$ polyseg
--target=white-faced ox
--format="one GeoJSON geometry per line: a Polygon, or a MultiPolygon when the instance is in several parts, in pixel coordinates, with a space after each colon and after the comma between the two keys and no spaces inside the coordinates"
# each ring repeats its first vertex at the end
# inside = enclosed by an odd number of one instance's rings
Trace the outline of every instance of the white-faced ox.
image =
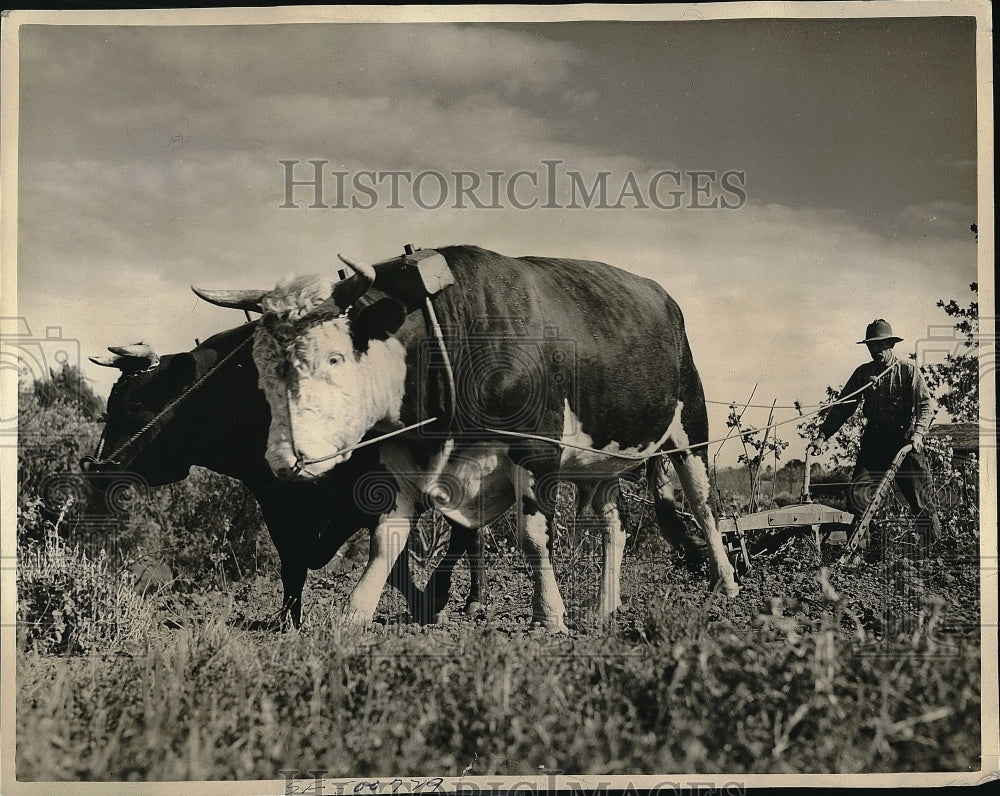
{"type": "MultiPolygon", "coordinates": [[[[312,482],[278,480],[264,459],[270,417],[252,357],[252,338],[256,322],[217,334],[188,352],[159,356],[148,346],[140,344],[109,349],[115,356],[91,359],[94,363],[123,371],[109,395],[104,433],[95,456],[85,458],[80,464],[96,486],[108,489],[118,473],[137,473],[152,487],[184,479],[194,464],[240,479],[256,498],[280,558],[284,594],[280,623],[300,624],[301,596],[307,570],[323,567],[358,528],[374,528],[380,515],[380,490],[391,486],[391,478],[380,466],[376,449],[361,450],[349,463],[312,482]]],[[[422,622],[437,619],[447,600],[454,563],[468,550],[473,578],[467,609],[475,610],[485,599],[483,593],[481,540],[456,528],[445,558],[428,583],[424,594],[412,584],[406,557],[401,558],[391,580],[405,594],[413,617],[422,622]]]]}
{"type": "MultiPolygon", "coordinates": [[[[605,621],[620,605],[619,575],[625,536],[617,504],[619,474],[636,467],[640,456],[677,448],[670,456],[704,539],[684,542],[692,551],[706,553],[713,581],[729,596],[739,592],[710,509],[706,462],[707,418],[701,381],[693,362],[679,307],[658,284],[602,263],[534,257],[510,258],[475,247],[457,246],[439,249],[454,282],[429,300],[411,259],[399,258],[372,266],[350,265],[356,273],[336,283],[325,277],[300,277],[282,282],[272,292],[244,292],[227,304],[264,312],[254,340],[254,357],[272,414],[266,458],[279,478],[315,478],[344,463],[366,434],[405,429],[433,418],[439,419],[381,442],[381,459],[399,485],[395,508],[383,515],[373,535],[371,560],[348,605],[348,620],[370,622],[382,586],[422,504],[434,505],[454,524],[477,529],[515,506],[519,540],[533,574],[533,623],[564,631],[565,607],[553,574],[550,555],[558,480],[576,483],[579,509],[591,508],[604,522],[604,562],[595,611],[605,621]]],[[[663,457],[652,457],[647,468],[662,529],[670,536],[683,538],[663,457]]]]}

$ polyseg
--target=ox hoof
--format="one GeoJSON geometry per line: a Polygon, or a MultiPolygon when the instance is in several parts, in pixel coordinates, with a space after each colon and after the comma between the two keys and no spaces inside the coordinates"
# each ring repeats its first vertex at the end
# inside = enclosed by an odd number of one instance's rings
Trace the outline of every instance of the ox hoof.
{"type": "Polygon", "coordinates": [[[732,576],[725,578],[720,578],[716,579],[713,589],[720,591],[725,596],[729,598],[733,598],[737,597],[740,591],[740,588],[733,578],[732,576]]]}
{"type": "Polygon", "coordinates": [[[570,631],[564,622],[559,620],[534,619],[531,624],[532,630],[543,630],[550,634],[566,635],[570,635],[570,631]]]}
{"type": "Polygon", "coordinates": [[[373,629],[373,618],[357,611],[346,611],[337,619],[336,624],[342,633],[353,635],[359,635],[365,632],[373,629]]]}
{"type": "Polygon", "coordinates": [[[441,625],[448,624],[451,619],[447,610],[442,610],[434,614],[429,624],[436,624],[441,625]]]}
{"type": "Polygon", "coordinates": [[[608,613],[601,611],[595,611],[590,614],[593,624],[598,627],[605,630],[613,628],[615,624],[615,611],[608,613]]]}
{"type": "Polygon", "coordinates": [[[486,608],[485,604],[477,601],[472,601],[467,603],[463,609],[463,613],[470,618],[484,618],[486,615],[486,608]]]}

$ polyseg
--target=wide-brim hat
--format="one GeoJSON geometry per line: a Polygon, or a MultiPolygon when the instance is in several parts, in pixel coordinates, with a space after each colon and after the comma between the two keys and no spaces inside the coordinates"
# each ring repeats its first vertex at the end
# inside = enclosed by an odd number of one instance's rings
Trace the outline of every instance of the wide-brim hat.
{"type": "Polygon", "coordinates": [[[890,324],[885,319],[876,319],[867,326],[865,334],[865,339],[858,341],[858,344],[864,344],[882,341],[890,341],[894,343],[902,342],[903,338],[894,335],[890,324]]]}

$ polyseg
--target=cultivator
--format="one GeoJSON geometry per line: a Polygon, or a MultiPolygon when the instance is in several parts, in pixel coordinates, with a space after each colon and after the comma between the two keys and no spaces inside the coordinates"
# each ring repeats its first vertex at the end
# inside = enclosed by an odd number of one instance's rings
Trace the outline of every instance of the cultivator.
{"type": "Polygon", "coordinates": [[[822,504],[813,502],[810,493],[810,471],[807,453],[803,486],[799,503],[767,511],[752,513],[748,515],[721,517],[718,524],[728,556],[739,572],[751,570],[748,540],[751,534],[756,537],[777,535],[807,528],[811,529],[817,549],[835,534],[844,532],[845,548],[837,563],[842,564],[852,561],[868,544],[869,531],[872,519],[892,489],[893,481],[905,457],[913,447],[908,444],[899,451],[874,492],[865,511],[856,519],[853,514],[822,504]]]}

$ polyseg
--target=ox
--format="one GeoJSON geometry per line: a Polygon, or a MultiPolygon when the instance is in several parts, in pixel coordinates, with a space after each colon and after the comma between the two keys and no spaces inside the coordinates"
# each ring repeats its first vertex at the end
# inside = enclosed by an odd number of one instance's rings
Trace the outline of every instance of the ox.
{"type": "MultiPolygon", "coordinates": [[[[346,464],[366,433],[401,432],[381,442],[381,460],[399,484],[395,507],[383,515],[372,535],[371,559],[347,605],[347,622],[370,622],[384,583],[422,505],[433,505],[455,525],[479,529],[513,505],[517,513],[518,540],[533,572],[532,623],[565,633],[565,607],[553,574],[550,554],[558,479],[576,483],[579,510],[589,505],[603,523],[603,571],[594,611],[605,622],[620,605],[619,575],[625,535],[617,505],[620,475],[652,452],[671,450],[670,455],[700,530],[713,582],[731,597],[739,591],[708,503],[709,487],[704,446],[708,431],[703,389],[689,349],[680,308],[657,283],[597,262],[527,257],[514,259],[475,247],[457,246],[406,255],[368,267],[344,260],[355,273],[347,278],[299,277],[283,281],[272,291],[195,292],[213,303],[264,312],[255,334],[254,357],[272,414],[266,458],[279,478],[311,479],[346,464]]],[[[678,524],[664,457],[651,457],[648,471],[661,525],[678,524]]]]}
{"type": "MultiPolygon", "coordinates": [[[[379,492],[390,478],[380,466],[375,448],[359,451],[350,463],[311,483],[278,481],[264,459],[269,419],[268,406],[258,386],[251,345],[255,322],[213,336],[191,351],[161,356],[142,344],[109,349],[115,356],[90,360],[123,371],[109,395],[105,428],[95,457],[86,457],[80,464],[97,487],[109,488],[116,473],[128,471],[138,474],[152,487],[184,479],[195,464],[241,480],[255,497],[280,558],[283,596],[280,625],[300,625],[302,591],[308,570],[323,567],[358,528],[374,527],[379,516],[379,492]]],[[[439,621],[447,601],[452,567],[465,551],[469,553],[473,581],[466,610],[475,613],[483,603],[482,540],[459,528],[451,537],[450,549],[428,584],[426,596],[412,584],[405,556],[393,572],[392,582],[406,595],[411,614],[418,622],[439,621]]]]}

